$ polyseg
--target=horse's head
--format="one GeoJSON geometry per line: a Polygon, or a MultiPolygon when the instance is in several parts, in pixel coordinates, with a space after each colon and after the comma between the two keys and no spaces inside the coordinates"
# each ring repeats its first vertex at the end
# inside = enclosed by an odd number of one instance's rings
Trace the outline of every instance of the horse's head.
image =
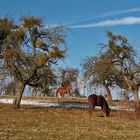
{"type": "Polygon", "coordinates": [[[111,108],[107,108],[106,111],[106,116],[108,117],[111,112],[111,108]]]}

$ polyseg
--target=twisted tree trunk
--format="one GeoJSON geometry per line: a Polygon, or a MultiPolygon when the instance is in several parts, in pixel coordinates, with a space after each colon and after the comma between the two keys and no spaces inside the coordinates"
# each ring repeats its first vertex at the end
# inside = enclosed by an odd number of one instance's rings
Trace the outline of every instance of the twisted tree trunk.
{"type": "Polygon", "coordinates": [[[140,104],[138,92],[139,86],[137,86],[137,85],[133,87],[132,90],[134,98],[135,104],[136,109],[140,110],[140,104]]]}
{"type": "Polygon", "coordinates": [[[20,108],[20,105],[23,93],[25,88],[25,84],[23,82],[19,81],[16,83],[16,94],[15,98],[13,102],[14,107],[16,108],[20,108]]]}
{"type": "Polygon", "coordinates": [[[108,100],[112,100],[112,98],[110,90],[108,86],[104,83],[103,86],[105,90],[107,97],[108,100]]]}
{"type": "Polygon", "coordinates": [[[133,93],[134,98],[135,106],[137,109],[140,109],[140,105],[138,92],[140,84],[140,82],[138,81],[133,82],[133,85],[132,82],[131,83],[130,78],[126,76],[124,76],[124,79],[127,85],[129,90],[133,93]]]}

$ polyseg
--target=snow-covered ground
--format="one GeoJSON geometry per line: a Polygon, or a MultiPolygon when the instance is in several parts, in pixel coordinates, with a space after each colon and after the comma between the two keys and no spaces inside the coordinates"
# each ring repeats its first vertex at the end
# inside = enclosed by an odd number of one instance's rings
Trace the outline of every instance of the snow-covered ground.
{"type": "MultiPolygon", "coordinates": [[[[49,102],[42,100],[34,100],[28,99],[26,100],[21,100],[21,104],[24,105],[34,105],[47,106],[52,106],[54,105],[49,102]]],[[[0,99],[0,103],[7,103],[12,104],[13,103],[13,99],[0,99]]]]}
{"type": "MultiPolygon", "coordinates": [[[[60,107],[58,106],[63,107],[71,107],[84,108],[88,108],[88,104],[78,103],[74,102],[76,103],[64,102],[49,102],[45,100],[39,100],[28,99],[24,100],[21,100],[21,104],[24,105],[30,105],[45,106],[50,107],[54,106],[57,107],[55,106],[60,107]]],[[[134,109],[128,106],[129,107],[123,106],[110,106],[111,109],[116,110],[134,110],[134,109]]],[[[11,104],[13,103],[13,99],[0,99],[0,103],[7,103],[11,104]]]]}

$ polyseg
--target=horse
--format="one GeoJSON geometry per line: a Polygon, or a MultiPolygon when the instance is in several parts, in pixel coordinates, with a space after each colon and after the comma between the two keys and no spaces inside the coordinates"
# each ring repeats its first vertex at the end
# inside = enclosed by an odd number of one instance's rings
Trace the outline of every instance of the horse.
{"type": "Polygon", "coordinates": [[[98,95],[92,94],[88,97],[89,111],[90,116],[92,114],[94,109],[95,109],[95,106],[100,106],[103,112],[105,113],[106,117],[108,117],[111,111],[111,110],[108,105],[107,101],[105,99],[102,95],[98,95]]]}
{"type": "Polygon", "coordinates": [[[68,93],[70,97],[71,95],[71,91],[69,87],[65,86],[63,86],[59,87],[56,91],[56,97],[60,97],[65,94],[67,93],[67,95],[68,93]]]}

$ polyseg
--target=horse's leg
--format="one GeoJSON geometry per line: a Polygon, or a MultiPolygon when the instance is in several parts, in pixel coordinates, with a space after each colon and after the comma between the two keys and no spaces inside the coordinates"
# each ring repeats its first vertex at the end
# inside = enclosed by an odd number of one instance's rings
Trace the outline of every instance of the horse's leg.
{"type": "Polygon", "coordinates": [[[94,108],[95,110],[95,105],[93,105],[90,101],[89,106],[89,114],[92,115],[93,113],[94,108]]]}
{"type": "Polygon", "coordinates": [[[56,97],[60,96],[59,95],[59,91],[57,89],[56,93],[56,97]]]}
{"type": "Polygon", "coordinates": [[[56,92],[56,97],[58,97],[58,92],[56,92]]]}
{"type": "Polygon", "coordinates": [[[72,94],[69,88],[67,91],[67,92],[69,96],[69,98],[72,98],[72,94]]]}
{"type": "Polygon", "coordinates": [[[61,93],[59,91],[56,96],[57,97],[61,98],[61,93]]]}
{"type": "Polygon", "coordinates": [[[67,94],[69,94],[69,98],[72,99],[72,96],[70,92],[67,94]]]}

